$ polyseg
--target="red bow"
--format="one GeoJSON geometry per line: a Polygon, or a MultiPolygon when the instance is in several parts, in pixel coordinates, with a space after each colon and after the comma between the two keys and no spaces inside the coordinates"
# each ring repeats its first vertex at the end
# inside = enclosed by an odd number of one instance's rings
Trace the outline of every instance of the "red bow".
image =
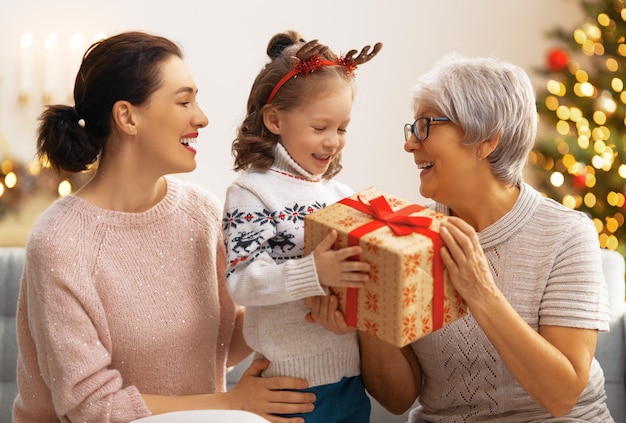
{"type": "MultiPolygon", "coordinates": [[[[413,213],[421,211],[426,208],[412,203],[394,212],[389,205],[383,195],[370,200],[368,205],[358,196],[358,201],[351,198],[344,198],[338,202],[372,216],[373,220],[352,230],[348,235],[348,246],[359,245],[361,237],[377,229],[386,225],[398,236],[404,236],[413,233],[419,233],[428,237],[432,240],[434,250],[433,259],[434,293],[432,310],[433,314],[433,332],[443,326],[444,283],[443,272],[443,264],[439,252],[443,243],[438,233],[428,228],[433,219],[423,216],[409,216],[413,213]]],[[[358,288],[347,288],[346,293],[346,307],[345,314],[346,322],[351,326],[356,327],[356,321],[358,294],[358,288]]]]}
{"type": "Polygon", "coordinates": [[[360,227],[355,235],[359,237],[374,230],[386,225],[398,236],[404,236],[416,232],[416,228],[428,228],[432,222],[432,218],[421,216],[409,216],[413,213],[424,210],[424,207],[415,204],[411,204],[395,212],[390,207],[384,196],[379,196],[369,201],[369,204],[365,203],[359,196],[358,201],[351,198],[344,198],[338,202],[370,215],[376,219],[360,227]]]}

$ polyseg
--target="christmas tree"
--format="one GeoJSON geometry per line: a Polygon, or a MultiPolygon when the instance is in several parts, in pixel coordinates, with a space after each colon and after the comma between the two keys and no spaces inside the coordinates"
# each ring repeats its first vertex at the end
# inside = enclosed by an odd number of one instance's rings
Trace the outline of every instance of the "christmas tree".
{"type": "Polygon", "coordinates": [[[555,42],[546,55],[546,68],[538,70],[546,79],[545,89],[537,92],[537,103],[540,120],[539,138],[530,156],[527,174],[529,182],[546,195],[573,209],[584,211],[592,218],[597,230],[601,247],[617,251],[626,256],[626,88],[626,11],[622,0],[587,0],[580,3],[588,17],[572,32],[559,28],[547,35],[555,42]]]}

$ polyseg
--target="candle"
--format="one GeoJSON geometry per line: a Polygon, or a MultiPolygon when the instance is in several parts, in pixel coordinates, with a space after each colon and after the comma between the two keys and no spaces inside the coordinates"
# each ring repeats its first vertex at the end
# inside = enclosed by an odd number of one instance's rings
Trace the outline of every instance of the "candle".
{"type": "Polygon", "coordinates": [[[71,35],[69,43],[70,49],[70,65],[68,82],[69,84],[69,94],[68,98],[73,102],[73,92],[75,81],[76,76],[79,70],[82,59],[83,51],[83,35],[79,33],[71,35]]]}
{"type": "Polygon", "coordinates": [[[23,96],[27,96],[30,92],[32,88],[33,62],[33,54],[32,50],[33,42],[33,33],[27,32],[21,36],[20,44],[21,48],[20,81],[20,94],[23,96]]]}
{"type": "Polygon", "coordinates": [[[45,40],[45,47],[46,51],[44,73],[44,92],[45,102],[50,102],[54,101],[54,94],[56,90],[56,84],[58,83],[57,72],[57,55],[58,37],[56,33],[50,33],[45,40]]]}

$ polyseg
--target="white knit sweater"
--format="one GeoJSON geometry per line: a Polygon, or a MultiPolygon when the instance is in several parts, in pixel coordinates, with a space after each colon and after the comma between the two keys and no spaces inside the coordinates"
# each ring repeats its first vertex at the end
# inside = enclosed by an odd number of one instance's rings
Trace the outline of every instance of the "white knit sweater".
{"type": "Polygon", "coordinates": [[[309,296],[324,295],[324,291],[318,280],[312,254],[303,257],[305,215],[354,193],[346,186],[334,181],[321,180],[318,176],[309,174],[292,159],[281,145],[277,144],[275,150],[276,160],[271,169],[264,172],[249,171],[239,176],[227,190],[223,224],[228,259],[227,280],[228,289],[236,303],[246,306],[244,333],[246,341],[253,349],[269,359],[271,363],[263,375],[299,377],[308,380],[310,386],[329,384],[361,373],[356,333],[336,336],[319,325],[305,322],[305,316],[308,312],[303,299],[309,296]]]}

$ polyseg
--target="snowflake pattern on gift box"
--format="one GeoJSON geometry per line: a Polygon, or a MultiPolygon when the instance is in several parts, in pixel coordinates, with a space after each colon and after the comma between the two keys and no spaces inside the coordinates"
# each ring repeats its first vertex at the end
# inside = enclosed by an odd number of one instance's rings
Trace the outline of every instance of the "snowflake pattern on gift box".
{"type": "Polygon", "coordinates": [[[375,314],[377,314],[379,310],[379,304],[378,306],[379,300],[378,295],[370,291],[366,291],[365,294],[365,302],[364,306],[365,310],[366,310],[375,314]]]}
{"type": "Polygon", "coordinates": [[[409,307],[417,303],[417,288],[416,284],[411,284],[410,286],[404,287],[403,292],[403,301],[402,303],[405,308],[409,307]]]}
{"type": "Polygon", "coordinates": [[[436,227],[438,228],[440,224],[447,216],[437,213],[435,214],[431,214],[430,217],[432,218],[432,222],[431,227],[436,227]]]}
{"type": "MultiPolygon", "coordinates": [[[[452,299],[448,297],[449,301],[454,304],[454,310],[455,314],[465,314],[467,311],[467,307],[464,301],[460,295],[455,291],[453,295],[453,299],[452,299]]],[[[452,309],[450,311],[452,314],[452,309]]]]}
{"type": "Polygon", "coordinates": [[[444,323],[450,321],[452,318],[451,308],[449,306],[445,306],[443,312],[443,321],[444,323]]]}
{"type": "Polygon", "coordinates": [[[400,208],[405,206],[407,204],[406,201],[400,200],[399,198],[391,196],[386,196],[385,198],[391,209],[395,211],[400,208]]]}
{"type": "Polygon", "coordinates": [[[365,319],[364,325],[365,327],[365,332],[372,335],[378,335],[379,331],[379,328],[378,323],[369,319],[365,319]]]}
{"type": "Polygon", "coordinates": [[[402,322],[402,332],[404,339],[412,339],[416,337],[417,329],[417,316],[413,313],[403,317],[402,322]]]}
{"type": "Polygon", "coordinates": [[[378,264],[376,263],[370,263],[370,278],[368,282],[370,282],[373,284],[378,285],[380,280],[379,276],[380,274],[380,269],[378,264]]]}
{"type": "Polygon", "coordinates": [[[336,224],[344,228],[349,228],[354,227],[358,222],[359,224],[359,220],[353,216],[347,216],[335,222],[338,223],[336,224]]]}
{"type": "Polygon", "coordinates": [[[372,237],[368,237],[368,242],[365,246],[365,250],[375,255],[377,255],[379,251],[379,247],[383,244],[383,240],[377,237],[373,236],[372,237]]]}
{"type": "Polygon", "coordinates": [[[407,277],[415,274],[419,272],[421,264],[421,254],[419,251],[418,253],[407,255],[403,257],[403,277],[407,277]]]}
{"type": "Polygon", "coordinates": [[[427,255],[427,259],[429,262],[433,262],[434,261],[435,249],[436,248],[432,248],[428,250],[427,255]]]}
{"type": "Polygon", "coordinates": [[[422,329],[422,335],[428,334],[432,332],[432,322],[430,317],[427,317],[428,315],[424,317],[423,316],[421,325],[422,329]]]}

